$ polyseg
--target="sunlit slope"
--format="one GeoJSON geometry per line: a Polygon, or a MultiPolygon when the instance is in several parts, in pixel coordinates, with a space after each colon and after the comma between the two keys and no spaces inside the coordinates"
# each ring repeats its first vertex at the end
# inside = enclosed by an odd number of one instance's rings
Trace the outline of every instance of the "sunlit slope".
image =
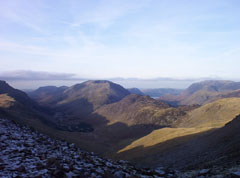
{"type": "Polygon", "coordinates": [[[6,94],[0,94],[0,108],[7,108],[13,105],[14,105],[15,100],[13,100],[15,99],[11,97],[6,94]]]}
{"type": "MultiPolygon", "coordinates": [[[[193,134],[200,133],[211,129],[213,128],[206,127],[204,128],[164,128],[156,130],[155,130],[151,133],[150,134],[139,139],[131,143],[131,144],[124,148],[120,150],[119,150],[118,154],[119,153],[138,147],[142,147],[147,149],[147,147],[150,147],[173,139],[193,134]]],[[[190,138],[186,138],[180,140],[171,142],[171,144],[166,144],[163,146],[155,150],[156,152],[160,152],[172,147],[172,146],[176,146],[189,139],[190,138]]],[[[135,156],[143,154],[149,154],[143,150],[141,151],[137,151],[132,154],[131,157],[135,155],[135,156]]]]}
{"type": "Polygon", "coordinates": [[[223,99],[210,103],[188,112],[185,116],[180,118],[175,124],[175,128],[163,128],[156,130],[145,136],[132,142],[132,143],[123,148],[118,151],[116,158],[120,158],[127,159],[136,163],[140,161],[148,165],[150,164],[155,165],[157,162],[156,156],[161,156],[166,154],[170,151],[174,152],[174,150],[183,145],[188,143],[192,140],[210,133],[222,127],[226,124],[232,121],[236,116],[240,114],[240,98],[226,98],[228,99],[223,99]]]}
{"type": "Polygon", "coordinates": [[[181,118],[177,121],[176,126],[179,127],[193,127],[197,128],[208,127],[213,127],[215,128],[224,126],[227,122],[231,121],[234,117],[240,113],[240,98],[224,98],[226,99],[221,99],[211,103],[205,105],[189,112],[188,113],[184,118],[181,118]]]}

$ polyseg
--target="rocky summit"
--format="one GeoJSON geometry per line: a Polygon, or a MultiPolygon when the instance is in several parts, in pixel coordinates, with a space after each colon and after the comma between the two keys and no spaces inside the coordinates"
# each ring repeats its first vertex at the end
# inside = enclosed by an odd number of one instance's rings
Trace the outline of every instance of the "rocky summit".
{"type": "Polygon", "coordinates": [[[41,178],[48,177],[82,177],[117,177],[121,178],[128,177],[176,177],[174,171],[167,169],[159,168],[154,170],[146,168],[137,168],[125,161],[120,160],[115,162],[111,160],[101,158],[93,153],[86,152],[78,148],[73,144],[68,143],[64,141],[53,139],[34,130],[25,126],[16,123],[8,119],[0,118],[0,176],[1,178],[18,177],[37,177],[41,178]]]}

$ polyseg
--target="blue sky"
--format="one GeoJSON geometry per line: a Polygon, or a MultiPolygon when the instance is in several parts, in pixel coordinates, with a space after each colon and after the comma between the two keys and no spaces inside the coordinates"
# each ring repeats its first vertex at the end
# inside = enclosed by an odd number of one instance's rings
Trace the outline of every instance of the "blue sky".
{"type": "Polygon", "coordinates": [[[239,68],[240,64],[240,2],[236,0],[137,0],[22,0],[2,1],[0,3],[0,72],[30,71],[37,71],[57,73],[74,74],[78,77],[89,78],[133,77],[142,78],[170,77],[178,78],[219,77],[229,79],[239,78],[240,74],[239,68]]]}

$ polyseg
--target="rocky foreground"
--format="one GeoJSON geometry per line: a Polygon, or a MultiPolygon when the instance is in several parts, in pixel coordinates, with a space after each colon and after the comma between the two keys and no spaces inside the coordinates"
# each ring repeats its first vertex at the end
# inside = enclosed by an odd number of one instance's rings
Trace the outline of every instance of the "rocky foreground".
{"type": "Polygon", "coordinates": [[[146,169],[138,169],[131,165],[125,161],[114,162],[110,160],[103,159],[93,153],[85,152],[78,148],[73,144],[70,144],[66,142],[52,139],[47,136],[32,130],[27,127],[19,125],[7,119],[0,118],[0,146],[1,150],[0,155],[0,178],[7,177],[5,178],[14,177],[90,177],[155,177],[162,177],[160,176],[174,177],[174,173],[169,170],[167,174],[165,170],[158,169],[154,170],[146,169]]]}
{"type": "Polygon", "coordinates": [[[93,153],[85,152],[78,148],[73,144],[70,144],[64,141],[52,139],[27,127],[17,124],[14,122],[0,117],[0,178],[21,177],[39,177],[37,178],[54,177],[60,178],[69,177],[89,177],[99,178],[104,177],[114,177],[118,178],[131,177],[203,177],[238,177],[239,171],[238,173],[238,168],[234,168],[217,172],[216,169],[208,169],[196,170],[185,172],[180,172],[175,170],[160,168],[154,170],[145,168],[137,168],[126,161],[119,161],[115,162],[107,159],[103,159],[93,153]]]}

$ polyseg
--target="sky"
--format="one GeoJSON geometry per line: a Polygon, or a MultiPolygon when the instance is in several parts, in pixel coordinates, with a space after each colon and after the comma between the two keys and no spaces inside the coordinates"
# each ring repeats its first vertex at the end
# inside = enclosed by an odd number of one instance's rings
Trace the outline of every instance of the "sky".
{"type": "MultiPolygon", "coordinates": [[[[240,67],[240,0],[234,0],[145,0],[50,0],[14,0],[8,1],[0,0],[0,74],[12,76],[23,73],[29,77],[33,77],[33,73],[48,74],[44,77],[55,75],[64,79],[73,77],[78,78],[96,78],[100,79],[120,77],[125,78],[139,78],[146,79],[162,77],[167,77],[179,79],[194,78],[207,78],[240,79],[240,67]]],[[[27,77],[18,75],[16,79],[27,77]]]]}

